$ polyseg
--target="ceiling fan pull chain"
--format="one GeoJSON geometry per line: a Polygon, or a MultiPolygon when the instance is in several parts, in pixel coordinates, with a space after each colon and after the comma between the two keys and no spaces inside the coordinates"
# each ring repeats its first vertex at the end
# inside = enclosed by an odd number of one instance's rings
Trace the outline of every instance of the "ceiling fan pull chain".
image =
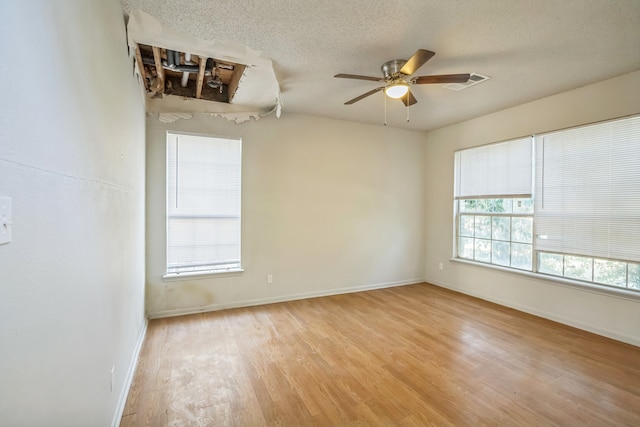
{"type": "Polygon", "coordinates": [[[406,110],[407,116],[406,120],[408,124],[409,120],[410,122],[410,115],[409,117],[410,112],[409,105],[409,100],[407,96],[406,110]]]}

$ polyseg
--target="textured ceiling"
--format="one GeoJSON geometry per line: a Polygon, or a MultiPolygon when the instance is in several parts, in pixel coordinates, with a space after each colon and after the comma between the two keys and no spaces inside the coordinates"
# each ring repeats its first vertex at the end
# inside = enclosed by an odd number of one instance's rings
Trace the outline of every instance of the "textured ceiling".
{"type": "Polygon", "coordinates": [[[378,93],[347,107],[344,102],[380,85],[376,82],[332,78],[337,72],[381,77],[380,66],[391,59],[407,59],[419,48],[431,50],[437,54],[413,75],[423,75],[477,72],[492,79],[458,92],[445,89],[440,85],[422,85],[411,88],[418,102],[410,108],[410,123],[406,122],[406,108],[398,101],[387,101],[388,126],[425,130],[434,129],[640,69],[640,0],[325,0],[321,1],[283,0],[179,0],[122,0],[125,14],[134,9],[143,10],[174,30],[206,40],[219,39],[240,42],[272,59],[282,92],[283,114],[294,112],[382,125],[384,118],[384,95],[378,93]]]}

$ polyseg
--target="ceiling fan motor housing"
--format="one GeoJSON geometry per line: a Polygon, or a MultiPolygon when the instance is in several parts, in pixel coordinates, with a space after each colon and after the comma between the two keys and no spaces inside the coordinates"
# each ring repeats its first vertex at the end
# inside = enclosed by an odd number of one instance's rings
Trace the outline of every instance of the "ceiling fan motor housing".
{"type": "Polygon", "coordinates": [[[381,66],[381,70],[386,80],[387,79],[391,79],[395,78],[406,75],[400,72],[401,68],[406,64],[407,60],[399,59],[395,59],[397,60],[392,60],[385,63],[381,66]]]}

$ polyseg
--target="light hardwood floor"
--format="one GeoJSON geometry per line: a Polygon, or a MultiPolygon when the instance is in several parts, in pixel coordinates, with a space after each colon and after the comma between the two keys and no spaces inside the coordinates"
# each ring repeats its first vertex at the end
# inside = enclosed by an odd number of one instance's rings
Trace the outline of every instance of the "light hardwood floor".
{"type": "Polygon", "coordinates": [[[640,348],[578,330],[428,284],[407,286],[151,321],[120,426],[310,426],[405,425],[412,426],[485,425],[640,426],[640,348]]]}

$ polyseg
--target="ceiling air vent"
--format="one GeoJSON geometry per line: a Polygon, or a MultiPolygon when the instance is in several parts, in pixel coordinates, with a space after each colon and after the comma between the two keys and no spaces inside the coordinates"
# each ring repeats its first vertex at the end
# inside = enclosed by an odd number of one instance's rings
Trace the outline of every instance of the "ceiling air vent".
{"type": "Polygon", "coordinates": [[[487,76],[475,73],[471,73],[469,80],[465,83],[452,83],[444,85],[443,87],[451,90],[458,91],[462,90],[477,84],[491,78],[487,76]]]}

